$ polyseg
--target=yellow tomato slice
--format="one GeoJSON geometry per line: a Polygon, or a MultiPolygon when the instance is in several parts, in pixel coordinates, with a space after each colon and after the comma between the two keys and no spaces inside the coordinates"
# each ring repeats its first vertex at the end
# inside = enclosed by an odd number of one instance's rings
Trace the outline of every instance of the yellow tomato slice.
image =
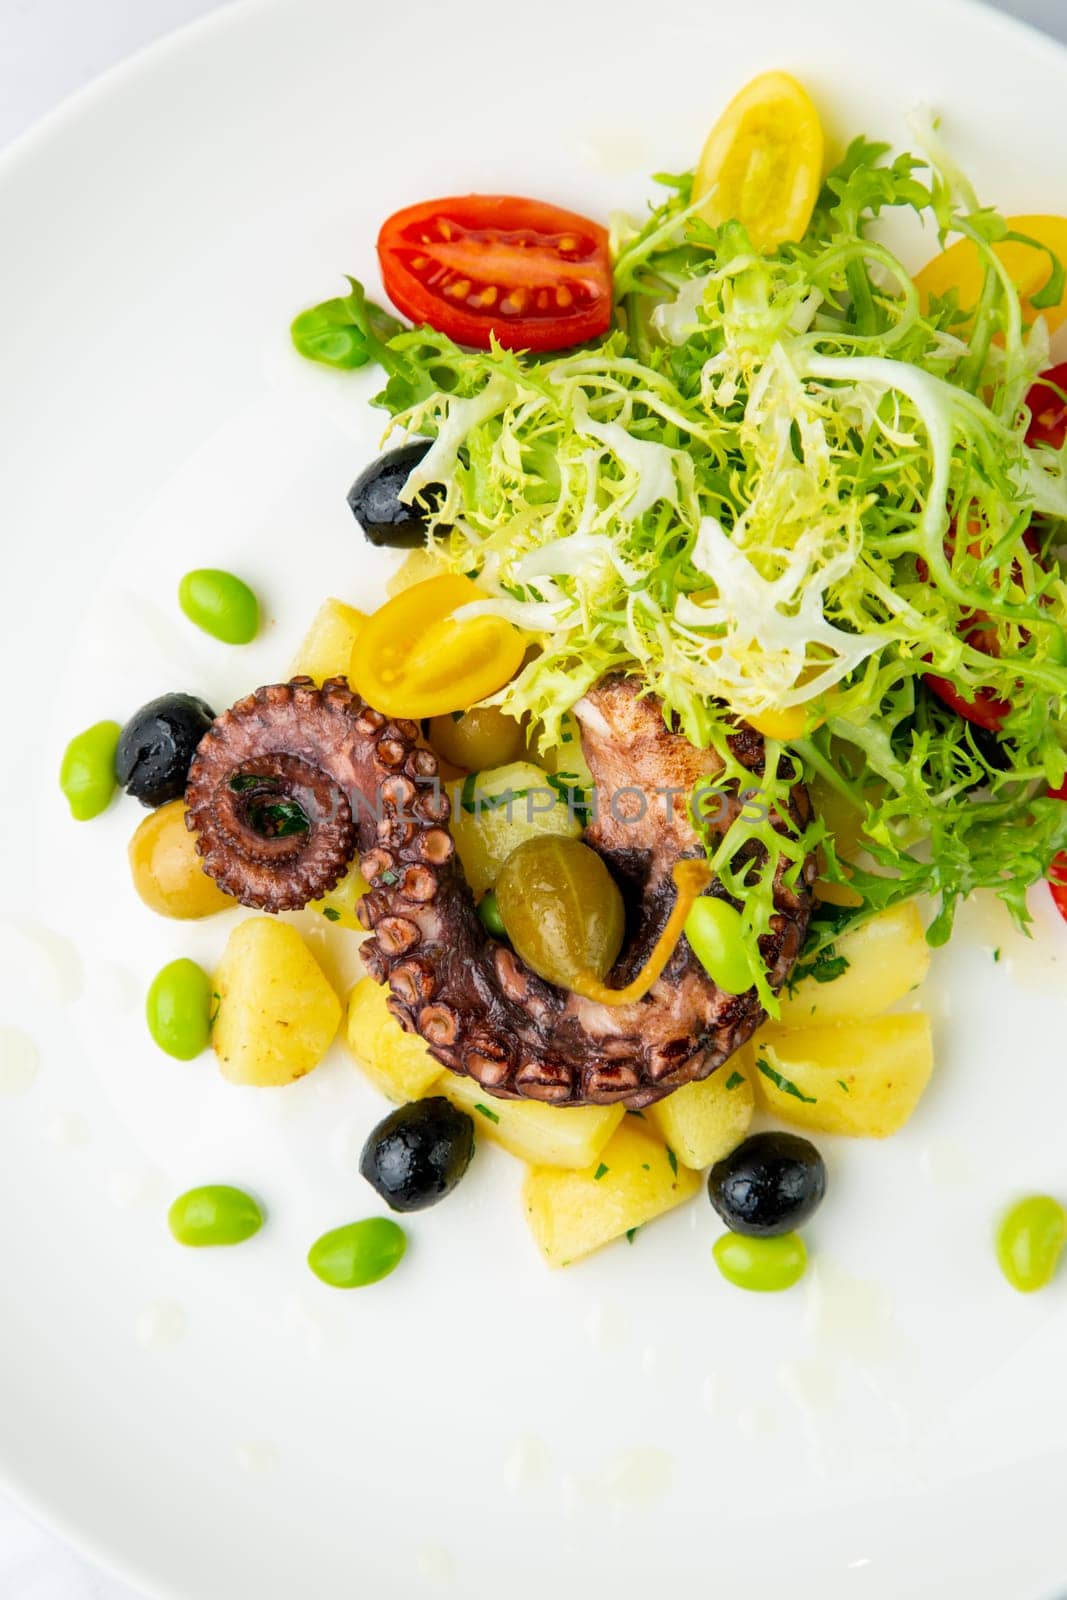
{"type": "MultiPolygon", "coordinates": [[[[931,300],[956,289],[962,309],[973,308],[979,300],[984,279],[984,266],[977,247],[971,239],[962,239],[932,259],[918,274],[915,279],[925,309],[931,300]]],[[[1045,250],[1010,241],[994,244],[994,250],[1004,264],[1022,299],[1024,318],[1030,323],[1043,314],[1051,332],[1055,331],[1067,318],[1067,297],[1057,306],[1039,310],[1031,305],[1030,298],[1047,284],[1052,268],[1045,250]]],[[[1034,238],[1067,265],[1067,218],[1053,215],[1021,215],[1006,219],[1010,230],[1034,238]]]]}
{"type": "Polygon", "coordinates": [[[471,580],[461,576],[440,576],[421,582],[397,595],[367,619],[353,649],[350,676],[357,690],[373,707],[389,716],[416,719],[468,709],[505,685],[520,667],[527,646],[523,635],[508,622],[490,615],[457,622],[452,614],[463,606],[488,597],[471,580]]]}
{"type": "Polygon", "coordinates": [[[795,707],[783,710],[770,710],[748,720],[750,725],[765,738],[786,742],[801,738],[804,734],[807,723],[807,715],[804,707],[795,707]]]}
{"type": "Polygon", "coordinates": [[[715,227],[731,219],[743,223],[758,249],[772,249],[788,240],[800,240],[808,226],[821,186],[824,150],[823,134],[817,110],[802,86],[784,72],[766,72],[753,80],[734,97],[706,139],[693,188],[693,200],[705,200],[698,214],[715,227]]]}

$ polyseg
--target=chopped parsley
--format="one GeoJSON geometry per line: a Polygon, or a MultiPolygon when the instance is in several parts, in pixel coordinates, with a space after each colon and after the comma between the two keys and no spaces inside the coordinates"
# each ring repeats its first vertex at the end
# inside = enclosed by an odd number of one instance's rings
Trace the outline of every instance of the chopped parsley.
{"type": "Polygon", "coordinates": [[[600,1163],[593,1175],[595,1181],[600,1181],[610,1170],[608,1166],[603,1163],[600,1163]]]}
{"type": "Polygon", "coordinates": [[[808,977],[821,984],[828,983],[843,975],[850,965],[847,957],[836,954],[834,944],[829,944],[823,949],[817,952],[811,960],[798,963],[790,976],[787,985],[790,995],[794,994],[798,985],[808,977]]]}
{"type": "Polygon", "coordinates": [[[734,1069],[725,1083],[725,1090],[732,1091],[744,1083],[744,1075],[734,1069]]]}
{"type": "Polygon", "coordinates": [[[667,1158],[674,1176],[677,1176],[678,1170],[678,1161],[675,1153],[672,1148],[668,1145],[666,1149],[667,1158]]]}
{"type": "Polygon", "coordinates": [[[628,1243],[632,1245],[636,1236],[639,1231],[640,1225],[639,1225],[626,1230],[626,1238],[628,1243]]]}
{"type": "Polygon", "coordinates": [[[499,1123],[500,1119],[497,1113],[482,1103],[476,1103],[474,1107],[476,1111],[495,1124],[499,1123]]]}
{"type": "Polygon", "coordinates": [[[329,921],[334,923],[341,920],[341,913],[333,907],[329,906],[322,907],[322,915],[329,921]]]}
{"type": "Polygon", "coordinates": [[[816,1103],[816,1097],[807,1096],[790,1080],[775,1070],[764,1060],[760,1058],[756,1062],[758,1070],[782,1092],[792,1096],[802,1102],[811,1104],[816,1103]]]}
{"type": "Polygon", "coordinates": [[[398,881],[398,875],[391,869],[385,869],[379,876],[378,882],[390,886],[395,885],[398,881]]]}
{"type": "Polygon", "coordinates": [[[460,793],[460,807],[466,815],[480,816],[486,811],[491,812],[502,809],[507,813],[516,801],[528,798],[532,791],[528,789],[514,789],[509,787],[498,794],[492,794],[479,787],[478,781],[480,774],[470,772],[464,780],[460,793]]]}
{"type": "Polygon", "coordinates": [[[838,1078],[837,1083],[844,1093],[849,1094],[851,1093],[848,1083],[844,1080],[838,1078]]]}

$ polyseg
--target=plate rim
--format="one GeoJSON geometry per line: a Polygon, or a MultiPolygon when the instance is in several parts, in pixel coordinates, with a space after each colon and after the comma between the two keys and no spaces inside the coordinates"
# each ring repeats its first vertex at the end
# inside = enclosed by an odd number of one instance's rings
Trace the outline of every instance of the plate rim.
{"type": "MultiPolygon", "coordinates": [[[[210,10],[166,29],[59,99],[51,108],[36,117],[0,150],[0,221],[3,214],[9,182],[17,179],[23,167],[48,154],[48,148],[75,138],[79,123],[126,86],[144,78],[184,50],[210,49],[213,37],[254,24],[257,15],[298,11],[301,0],[222,0],[210,10]]],[[[13,1473],[0,1427],[0,1491],[36,1526],[61,1538],[71,1551],[132,1590],[140,1600],[196,1600],[173,1580],[127,1556],[57,1499],[25,1487],[13,1473]]],[[[998,9],[993,0],[922,0],[926,8],[958,19],[961,25],[981,19],[981,28],[1027,47],[1041,56],[1058,60],[1067,76],[1067,42],[1045,32],[1039,25],[998,9]]],[[[350,0],[354,4],[370,11],[373,0],[350,0]]],[[[398,0],[403,7],[415,8],[419,0],[398,0]]]]}

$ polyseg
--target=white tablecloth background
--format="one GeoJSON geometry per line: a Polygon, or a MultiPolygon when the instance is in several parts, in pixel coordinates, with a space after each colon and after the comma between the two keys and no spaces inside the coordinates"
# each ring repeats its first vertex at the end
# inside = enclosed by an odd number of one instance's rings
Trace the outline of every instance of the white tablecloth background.
{"type": "MultiPolygon", "coordinates": [[[[0,0],[0,149],[70,93],[149,42],[217,6],[219,0],[0,0]]],[[[61,1540],[0,1494],[0,1597],[4,1600],[142,1600],[132,1589],[82,1559],[61,1540]]],[[[999,7],[1067,40],[1067,0],[993,0],[999,7]]]]}

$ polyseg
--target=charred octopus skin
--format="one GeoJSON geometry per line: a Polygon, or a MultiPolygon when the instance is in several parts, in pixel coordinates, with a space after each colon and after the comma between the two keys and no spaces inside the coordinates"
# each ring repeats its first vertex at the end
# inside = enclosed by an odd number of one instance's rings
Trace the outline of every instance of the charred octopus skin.
{"type": "MultiPolygon", "coordinates": [[[[188,819],[207,871],[242,903],[270,911],[298,907],[334,886],[355,851],[371,890],[359,904],[359,919],[370,935],[361,952],[368,973],[391,988],[390,1010],[406,1030],[420,1034],[443,1066],[476,1079],[489,1094],[575,1105],[621,1103],[636,1109],[712,1072],[748,1039],[765,1017],[754,992],[735,997],[717,989],[682,937],[663,973],[641,1001],[609,1007],[543,981],[482,926],[447,829],[451,805],[416,723],[385,719],[336,678],[318,689],[306,678],[258,690],[217,720],[197,750],[187,791],[188,819]],[[281,800],[298,806],[308,826],[299,832],[270,831],[281,800]]],[[[697,749],[665,725],[661,708],[634,680],[619,675],[603,681],[576,708],[584,748],[601,804],[584,837],[613,870],[628,903],[628,937],[608,984],[620,988],[639,971],[675,903],[672,867],[679,858],[704,854],[689,815],[689,795],[700,780],[713,783],[722,768],[716,753],[697,749]]],[[[814,861],[807,862],[795,890],[780,876],[775,885],[776,914],[761,949],[773,987],[783,984],[800,952],[810,914],[814,861]]],[[[742,729],[733,752],[758,780],[763,758],[762,739],[742,729]]],[[[724,790],[711,831],[725,833],[744,802],[724,790]]],[[[775,826],[801,827],[809,815],[808,796],[799,783],[792,792],[792,815],[775,826]]]]}

